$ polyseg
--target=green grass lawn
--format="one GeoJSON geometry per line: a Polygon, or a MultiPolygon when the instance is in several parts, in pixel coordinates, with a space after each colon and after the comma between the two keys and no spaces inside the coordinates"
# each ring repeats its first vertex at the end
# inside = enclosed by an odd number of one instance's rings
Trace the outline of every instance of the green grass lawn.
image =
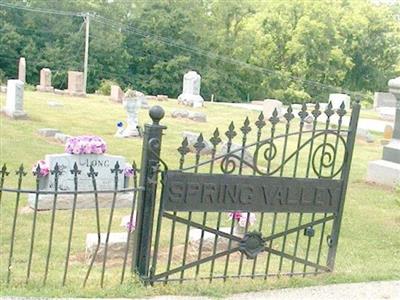
{"type": "MultiPolygon", "coordinates": [[[[166,294],[203,295],[218,297],[233,293],[284,287],[319,285],[331,283],[400,279],[400,192],[364,182],[368,161],[381,158],[382,147],[379,141],[383,136],[375,135],[375,143],[356,142],[335,268],[334,273],[304,277],[286,277],[250,280],[246,279],[229,280],[225,283],[216,280],[211,284],[202,281],[163,285],[158,283],[153,287],[145,287],[129,275],[123,285],[119,285],[120,264],[108,266],[105,278],[105,288],[99,289],[98,281],[100,272],[97,264],[86,288],[81,287],[87,267],[82,258],[86,233],[96,231],[93,210],[78,210],[74,229],[68,278],[66,287],[60,287],[71,211],[56,211],[56,230],[47,286],[42,285],[44,264],[47,252],[50,212],[38,212],[38,223],[30,282],[25,286],[26,263],[28,256],[33,213],[25,208],[27,204],[26,196],[21,196],[20,211],[18,218],[13,266],[10,285],[5,285],[12,219],[15,202],[15,194],[4,193],[1,204],[0,289],[2,295],[105,297],[135,297],[166,294]]],[[[90,95],[86,98],[78,98],[33,92],[25,92],[25,109],[29,116],[29,120],[15,121],[1,116],[1,143],[0,147],[1,163],[7,163],[8,168],[15,170],[22,163],[30,170],[32,164],[49,153],[62,153],[65,147],[51,139],[38,136],[37,129],[46,127],[56,128],[69,135],[99,135],[107,142],[109,154],[123,155],[130,161],[140,162],[142,141],[138,139],[119,139],[114,137],[117,121],[125,121],[126,115],[121,104],[111,103],[107,97],[90,95]],[[47,102],[52,100],[64,103],[62,107],[49,107],[47,102]]],[[[151,102],[150,105],[161,104],[167,112],[161,123],[168,127],[163,138],[162,156],[171,170],[179,166],[179,155],[176,150],[182,141],[182,131],[203,132],[207,140],[211,135],[218,126],[222,135],[232,119],[235,123],[238,132],[246,116],[250,118],[252,129],[248,141],[254,140],[256,136],[255,122],[258,116],[257,112],[210,104],[200,110],[207,114],[208,123],[198,123],[185,119],[172,119],[170,113],[179,106],[171,100],[167,102],[151,102]]],[[[128,213],[129,209],[117,209],[112,231],[121,231],[119,219],[128,213]]],[[[162,234],[161,252],[169,243],[168,224],[162,234]]],[[[26,189],[34,187],[34,177],[28,173],[23,185],[26,189]]],[[[101,213],[102,231],[106,230],[108,210],[104,209],[101,213]]],[[[150,121],[147,110],[140,110],[140,124],[150,121]]],[[[15,187],[17,177],[12,174],[7,178],[5,186],[15,187]]],[[[210,215],[207,223],[215,227],[215,216],[210,215]]],[[[229,272],[237,272],[237,261],[230,266],[229,272]]],[[[292,216],[289,224],[297,224],[297,216],[292,216]]],[[[4,106],[6,94],[0,94],[0,101],[4,106]]],[[[304,171],[306,158],[300,164],[300,171],[304,171]]],[[[285,126],[279,123],[277,131],[281,132],[285,126]]],[[[241,139],[239,134],[234,141],[240,145],[241,139]]],[[[264,129],[264,136],[268,135],[269,126],[264,129]]],[[[224,216],[223,225],[228,225],[229,221],[224,216]]],[[[295,149],[296,144],[289,144],[289,149],[295,149]]],[[[283,215],[279,222],[284,225],[285,219],[283,215]]],[[[183,237],[185,228],[180,228],[181,232],[183,237]]],[[[250,265],[246,262],[244,268],[248,269],[250,265]]],[[[201,215],[194,217],[200,222],[201,215]]],[[[208,267],[200,272],[207,273],[208,267]]],[[[215,272],[221,272],[219,265],[215,272]]]]}

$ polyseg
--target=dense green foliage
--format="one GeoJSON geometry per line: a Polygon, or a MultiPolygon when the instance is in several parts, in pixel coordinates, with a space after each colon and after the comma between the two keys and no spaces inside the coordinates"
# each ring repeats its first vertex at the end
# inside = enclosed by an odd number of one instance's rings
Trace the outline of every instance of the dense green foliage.
{"type": "MultiPolygon", "coordinates": [[[[31,8],[73,12],[91,12],[90,33],[90,49],[88,90],[98,90],[103,80],[117,81],[123,87],[130,86],[150,94],[165,94],[176,98],[181,90],[183,74],[190,69],[198,71],[202,76],[202,95],[208,100],[214,93],[218,101],[246,101],[250,99],[276,98],[285,102],[321,100],[326,101],[328,93],[354,91],[367,95],[374,91],[387,89],[387,80],[400,73],[400,5],[383,1],[311,1],[303,0],[259,2],[247,1],[188,0],[184,1],[163,0],[153,1],[115,1],[97,0],[57,1],[28,0],[6,2],[31,8]]],[[[27,60],[27,82],[35,85],[39,79],[39,71],[43,66],[53,69],[53,86],[64,89],[66,85],[66,71],[70,69],[83,70],[84,26],[82,16],[59,15],[29,11],[0,6],[0,81],[16,76],[18,57],[25,56],[27,60]]]]}

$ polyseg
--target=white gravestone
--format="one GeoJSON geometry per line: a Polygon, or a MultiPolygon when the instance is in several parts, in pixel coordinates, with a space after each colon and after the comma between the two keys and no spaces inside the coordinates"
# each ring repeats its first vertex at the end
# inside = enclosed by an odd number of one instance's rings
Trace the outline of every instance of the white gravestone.
{"type": "MultiPolygon", "coordinates": [[[[74,175],[71,171],[76,163],[81,172],[78,176],[78,191],[92,191],[93,187],[92,178],[87,175],[90,171],[90,166],[93,166],[94,171],[98,173],[96,177],[96,190],[114,190],[115,180],[115,173],[110,172],[118,161],[121,170],[126,166],[126,159],[121,156],[102,154],[72,154],[64,153],[62,154],[50,154],[45,156],[45,160],[50,170],[54,170],[56,163],[58,163],[61,173],[58,177],[58,191],[75,191],[74,180],[74,175]]],[[[78,194],[76,208],[95,208],[95,202],[94,193],[78,194]]],[[[48,173],[48,175],[40,178],[39,186],[41,191],[55,191],[55,174],[48,173]]],[[[71,209],[73,204],[74,194],[61,194],[57,196],[56,209],[71,209]]],[[[38,204],[37,209],[44,210],[52,209],[54,197],[52,194],[40,194],[38,198],[38,204]]],[[[132,193],[117,193],[115,207],[130,207],[133,199],[132,193]]],[[[98,195],[99,207],[111,207],[113,197],[113,193],[102,193],[98,195]]],[[[122,189],[126,186],[123,172],[118,175],[118,189],[122,189]]],[[[30,194],[28,200],[31,208],[35,208],[36,198],[36,194],[30,194]]]]}
{"type": "Polygon", "coordinates": [[[127,127],[121,130],[118,130],[115,136],[123,138],[140,136],[138,128],[138,113],[142,102],[144,98],[144,94],[140,92],[136,91],[128,90],[125,95],[125,97],[123,101],[123,105],[128,114],[127,121],[127,127]]]}
{"type": "Polygon", "coordinates": [[[23,111],[24,91],[24,83],[20,80],[7,80],[7,88],[6,105],[4,110],[5,114],[12,118],[17,119],[23,119],[27,117],[27,114],[23,111]]]}
{"type": "Polygon", "coordinates": [[[349,109],[350,107],[350,96],[349,96],[346,94],[336,93],[334,93],[329,95],[329,102],[333,103],[332,104],[332,108],[336,110],[337,109],[339,109],[343,101],[345,105],[345,109],[349,109]]]}
{"type": "Polygon", "coordinates": [[[265,120],[268,120],[272,115],[275,109],[277,110],[279,119],[282,116],[283,106],[282,102],[274,99],[265,99],[263,103],[263,113],[265,120]]]}
{"type": "Polygon", "coordinates": [[[36,87],[37,91],[46,92],[54,92],[54,89],[51,84],[51,70],[48,68],[42,68],[40,72],[40,85],[37,85],[36,87]]]}
{"type": "Polygon", "coordinates": [[[19,61],[18,74],[18,79],[25,83],[26,81],[26,61],[24,57],[21,57],[19,61]]]}
{"type": "Polygon", "coordinates": [[[181,95],[179,95],[178,99],[178,103],[195,107],[202,107],[204,104],[204,100],[200,93],[201,77],[197,72],[193,71],[190,71],[184,75],[183,82],[183,90],[181,95]]]}

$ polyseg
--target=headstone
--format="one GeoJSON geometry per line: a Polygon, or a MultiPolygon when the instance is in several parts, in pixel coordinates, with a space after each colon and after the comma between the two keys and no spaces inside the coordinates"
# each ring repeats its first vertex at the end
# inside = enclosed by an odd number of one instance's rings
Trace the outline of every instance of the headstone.
{"type": "MultiPolygon", "coordinates": [[[[241,145],[232,143],[230,149],[229,153],[231,153],[236,156],[231,158],[234,162],[235,160],[236,166],[238,166],[240,162],[236,157],[240,158],[241,157],[242,147],[241,145]]],[[[251,154],[249,150],[245,149],[243,151],[243,159],[247,164],[254,165],[253,159],[253,155],[251,154]]],[[[218,155],[223,155],[227,154],[228,146],[229,145],[225,142],[222,146],[220,150],[218,155]]],[[[243,166],[247,166],[244,163],[243,166]]]]}
{"type": "Polygon", "coordinates": [[[58,95],[62,95],[66,94],[66,91],[65,90],[55,89],[54,88],[54,93],[58,95]]]}
{"type": "Polygon", "coordinates": [[[127,127],[122,130],[120,128],[114,136],[124,138],[132,137],[136,137],[140,136],[140,132],[138,128],[138,112],[140,108],[142,100],[144,99],[144,94],[140,92],[136,91],[128,90],[125,94],[123,102],[123,106],[128,114],[127,121],[127,127]]]}
{"type": "Polygon", "coordinates": [[[55,134],[54,137],[56,140],[64,144],[68,141],[67,140],[72,136],[62,133],[63,132],[59,132],[55,134]]]}
{"type": "Polygon", "coordinates": [[[122,102],[124,97],[124,93],[121,88],[117,85],[111,85],[111,89],[110,100],[114,101],[115,102],[122,102]]]}
{"type": "Polygon", "coordinates": [[[86,94],[84,90],[83,89],[83,74],[82,72],[74,71],[68,71],[68,93],[72,96],[85,96],[86,94]]]}
{"type": "Polygon", "coordinates": [[[385,120],[392,121],[395,119],[396,109],[395,107],[377,107],[375,110],[379,115],[381,119],[385,120]]]}
{"type": "Polygon", "coordinates": [[[45,137],[54,137],[56,133],[61,133],[61,131],[57,129],[51,128],[40,128],[42,129],[38,129],[38,134],[45,137]]]}
{"type": "Polygon", "coordinates": [[[392,138],[393,134],[393,127],[390,125],[386,125],[384,129],[384,131],[383,135],[384,139],[386,139],[390,140],[392,138]]]}
{"type": "Polygon", "coordinates": [[[54,88],[51,84],[51,70],[48,68],[42,68],[40,72],[40,85],[37,85],[36,87],[37,91],[44,92],[54,92],[54,88]]]}
{"type": "Polygon", "coordinates": [[[278,100],[272,99],[267,99],[263,101],[263,111],[264,119],[267,120],[272,116],[274,110],[277,109],[279,119],[282,116],[283,106],[282,102],[278,100]]]}
{"type": "MultiPolygon", "coordinates": [[[[183,138],[187,138],[188,143],[189,151],[193,153],[196,153],[196,150],[194,146],[197,142],[199,135],[199,133],[192,132],[188,131],[183,131],[182,134],[183,138]]],[[[211,143],[208,140],[204,139],[203,144],[204,142],[205,146],[200,152],[200,155],[206,155],[211,154],[213,147],[211,143]]]]}
{"type": "Polygon", "coordinates": [[[150,95],[146,95],[145,98],[147,101],[156,101],[157,100],[157,96],[150,95]]]}
{"type": "Polygon", "coordinates": [[[207,117],[205,113],[201,112],[190,112],[188,116],[189,119],[196,122],[207,122],[207,117]]]}
{"type": "Polygon", "coordinates": [[[5,114],[10,117],[16,119],[23,119],[27,117],[27,115],[24,111],[23,107],[24,95],[24,83],[19,80],[7,80],[7,88],[6,105],[4,111],[5,114]]]}
{"type": "Polygon", "coordinates": [[[188,118],[189,116],[189,111],[180,109],[176,110],[175,110],[171,113],[171,117],[174,118],[188,118]]]}
{"type": "MultiPolygon", "coordinates": [[[[58,191],[74,191],[74,176],[71,171],[76,162],[81,173],[78,176],[78,191],[93,191],[93,186],[92,179],[87,175],[90,170],[90,166],[93,166],[94,170],[98,173],[96,179],[96,186],[97,190],[114,190],[114,180],[115,174],[111,172],[117,161],[122,169],[126,164],[126,158],[119,156],[104,154],[73,154],[65,153],[61,154],[50,154],[45,156],[45,161],[50,170],[53,170],[57,162],[61,172],[58,178],[58,191]]],[[[78,194],[76,205],[77,208],[95,208],[95,202],[94,193],[78,194]]],[[[71,209],[74,198],[74,194],[60,194],[57,198],[56,209],[71,209]]],[[[38,197],[37,208],[40,210],[45,210],[52,209],[54,195],[48,194],[40,194],[38,197]]],[[[39,186],[41,191],[54,191],[54,174],[49,173],[48,175],[40,178],[39,186]]],[[[131,193],[118,193],[117,196],[115,207],[131,207],[133,197],[131,193]]],[[[111,207],[113,197],[112,193],[98,193],[99,207],[103,208],[107,207],[111,207]]],[[[28,200],[31,208],[35,208],[36,198],[36,194],[29,194],[28,200]]],[[[125,179],[123,173],[118,178],[118,188],[124,188],[125,184],[125,179]]]]}
{"type": "Polygon", "coordinates": [[[374,142],[374,138],[370,131],[369,130],[364,128],[358,127],[357,130],[356,136],[361,139],[367,142],[368,143],[372,143],[374,142]]]}
{"type": "Polygon", "coordinates": [[[390,107],[395,108],[396,106],[396,100],[395,96],[392,93],[376,92],[374,94],[374,108],[385,107],[390,107]]]}
{"type": "Polygon", "coordinates": [[[383,147],[383,154],[381,160],[370,161],[368,165],[367,177],[367,181],[394,187],[400,183],[400,77],[389,80],[388,84],[389,88],[389,92],[393,94],[396,99],[396,112],[394,122],[394,128],[391,141],[383,147]]]}
{"type": "Polygon", "coordinates": [[[21,57],[19,61],[18,74],[18,79],[24,83],[26,82],[26,61],[24,57],[21,57]]]}
{"type": "Polygon", "coordinates": [[[7,87],[5,86],[0,86],[0,92],[2,93],[6,93],[7,91],[7,87]]]}
{"type": "Polygon", "coordinates": [[[47,102],[48,106],[51,107],[57,108],[58,107],[63,107],[64,105],[63,103],[53,100],[51,100],[47,102]]]}
{"type": "Polygon", "coordinates": [[[302,108],[302,104],[292,104],[292,109],[295,110],[301,110],[302,108]]]}
{"type": "Polygon", "coordinates": [[[158,100],[156,101],[167,101],[168,100],[168,96],[166,95],[157,95],[156,99],[158,100]]]}
{"type": "MultiPolygon", "coordinates": [[[[200,229],[190,229],[189,234],[189,242],[192,247],[196,249],[200,249],[200,242],[202,246],[202,251],[206,252],[213,251],[215,242],[216,235],[214,233],[203,231],[200,229]]],[[[224,251],[228,249],[230,239],[218,235],[216,246],[216,251],[224,251]]],[[[229,234],[231,233],[231,227],[223,227],[218,230],[220,231],[229,234]]],[[[230,247],[236,247],[239,243],[231,240],[230,247]]],[[[243,237],[243,234],[234,231],[233,234],[239,237],[243,237]]]]}
{"type": "MultiPolygon", "coordinates": [[[[100,233],[100,243],[96,254],[98,243],[98,233],[90,233],[86,235],[86,251],[85,256],[87,264],[90,264],[95,254],[96,256],[95,261],[99,262],[103,261],[105,253],[106,245],[107,233],[100,233]]],[[[127,232],[110,232],[110,233],[107,245],[107,259],[124,259],[127,243],[127,232]]]]}
{"type": "Polygon", "coordinates": [[[329,102],[333,103],[332,104],[332,108],[335,109],[339,109],[341,104],[344,102],[345,106],[345,109],[349,109],[350,107],[350,96],[348,96],[347,94],[335,93],[334,93],[329,95],[329,102]]]}
{"type": "Polygon", "coordinates": [[[184,75],[183,82],[183,89],[182,93],[178,98],[178,103],[194,107],[202,107],[204,104],[204,100],[200,93],[201,77],[196,71],[190,71],[184,75]]]}

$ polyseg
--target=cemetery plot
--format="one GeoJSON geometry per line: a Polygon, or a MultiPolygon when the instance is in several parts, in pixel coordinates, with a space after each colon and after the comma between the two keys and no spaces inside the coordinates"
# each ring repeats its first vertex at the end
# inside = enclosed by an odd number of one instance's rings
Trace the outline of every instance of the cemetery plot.
{"type": "Polygon", "coordinates": [[[43,168],[37,167],[34,174],[37,188],[33,191],[23,183],[32,172],[21,166],[16,172],[3,165],[0,179],[1,189],[0,200],[2,204],[2,223],[7,230],[2,230],[3,236],[0,252],[8,255],[1,255],[1,282],[17,284],[24,282],[32,282],[38,284],[58,284],[103,285],[105,281],[122,282],[126,274],[132,270],[133,236],[135,225],[135,213],[136,199],[140,189],[137,183],[137,170],[134,164],[129,171],[132,176],[127,177],[118,162],[118,157],[106,156],[97,161],[97,165],[86,165],[91,156],[86,161],[74,162],[72,168],[62,163],[69,158],[53,156],[46,158],[55,163],[49,171],[52,175],[46,182],[46,187],[40,184],[43,168]],[[33,209],[24,207],[27,194],[34,192],[36,202],[33,209]],[[17,188],[9,188],[13,175],[17,175],[17,188]],[[43,200],[50,205],[44,209],[39,205],[43,200]],[[105,168],[103,164],[107,161],[116,163],[105,168]],[[68,207],[58,206],[59,202],[63,203],[68,201],[68,207]],[[84,209],[78,209],[81,202],[86,203],[84,209]],[[50,199],[42,200],[42,195],[50,199]],[[106,199],[106,205],[100,205],[106,199]],[[4,207],[4,203],[11,204],[4,207]],[[124,195],[122,201],[120,195],[124,195]]]}

